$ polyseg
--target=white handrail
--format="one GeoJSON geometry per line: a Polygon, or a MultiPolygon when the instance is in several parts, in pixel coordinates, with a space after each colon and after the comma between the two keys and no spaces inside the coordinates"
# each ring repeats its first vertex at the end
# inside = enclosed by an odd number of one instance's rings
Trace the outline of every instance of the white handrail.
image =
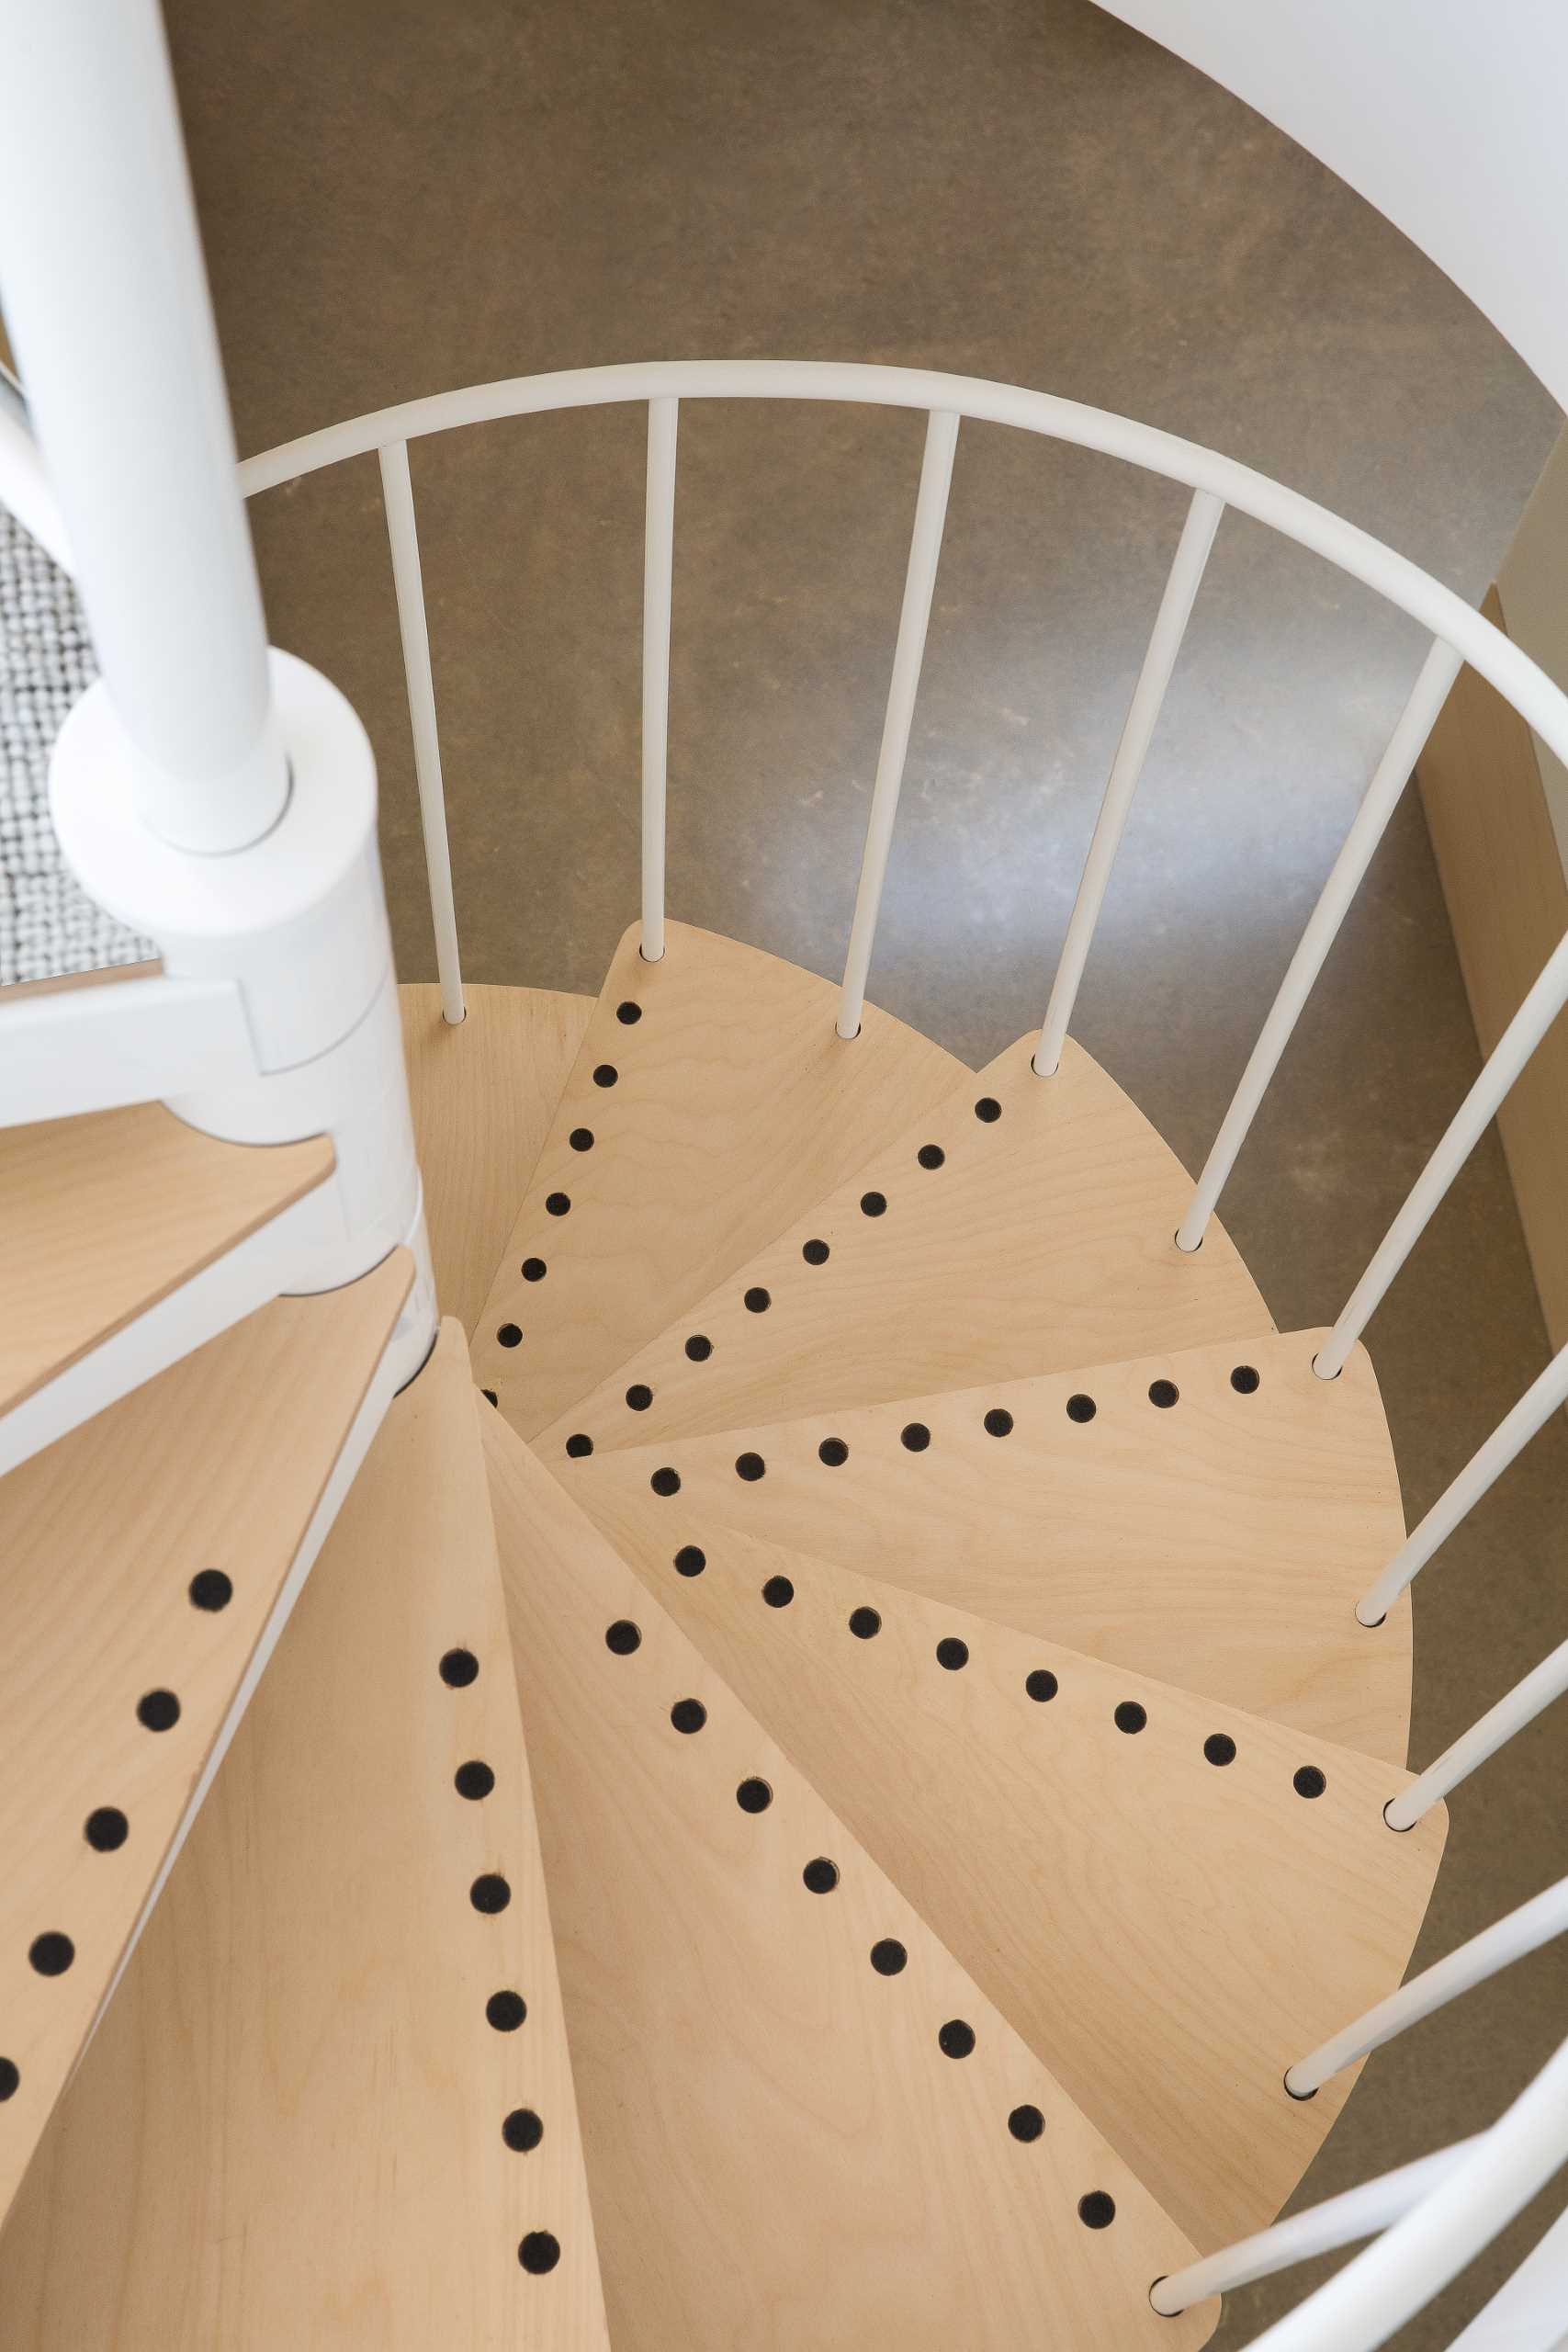
{"type": "Polygon", "coordinates": [[[1384,1807],[1384,1818],[1393,1829],[1406,1830],[1568,1689],[1568,1641],[1564,1641],[1384,1807]]]}
{"type": "Polygon", "coordinates": [[[1453,2174],[1486,2136],[1479,2134],[1416,2160],[1325,2200],[1156,2281],[1148,2297],[1156,2312],[1172,2318],[1199,2303],[1384,2230],[1453,2174]]]}
{"type": "Polygon", "coordinates": [[[657,397],[649,402],[643,625],[641,834],[642,878],[641,956],[649,962],[660,961],[664,954],[667,755],[673,558],[673,537],[679,402],[671,397],[657,397]]]}
{"type": "Polygon", "coordinates": [[[451,1025],[460,1024],[465,1015],[437,725],[415,514],[406,442],[399,440],[382,447],[379,456],[384,506],[391,556],[413,743],[416,775],[443,1017],[451,1025]]]}
{"type": "Polygon", "coordinates": [[[1308,2098],[1340,2070],[1568,1929],[1568,1880],[1567,1876],[1473,1937],[1409,1981],[1286,2072],[1285,2087],[1296,2098],[1308,2098]]]}
{"type": "Polygon", "coordinates": [[[897,641],[836,1025],[840,1038],[852,1039],[859,1032],[871,959],[921,670],[960,419],[950,412],[933,411],[929,417],[897,641]]]}
{"type": "Polygon", "coordinates": [[[1202,490],[1193,493],[1113,761],[1062,950],[1032,1066],[1037,1075],[1049,1076],[1056,1072],[1112,865],[1224,511],[1224,503],[1202,490]]]}

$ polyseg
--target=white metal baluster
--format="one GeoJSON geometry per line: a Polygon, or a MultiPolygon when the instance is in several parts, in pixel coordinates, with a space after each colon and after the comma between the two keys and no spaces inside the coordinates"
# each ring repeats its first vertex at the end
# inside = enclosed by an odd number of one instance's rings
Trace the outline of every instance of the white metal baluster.
{"type": "Polygon", "coordinates": [[[666,826],[669,684],[671,622],[673,533],[679,402],[673,397],[657,397],[649,401],[642,684],[642,881],[641,956],[649,962],[659,962],[664,954],[666,826]]]}
{"type": "Polygon", "coordinates": [[[1296,2098],[1308,2098],[1337,2072],[1568,1929],[1568,1878],[1564,1878],[1472,1938],[1408,1982],[1286,2072],[1285,2086],[1296,2098]]]}
{"type": "Polygon", "coordinates": [[[1112,865],[1224,506],[1222,500],[1200,490],[1192,497],[1111,767],[1066,936],[1032,1066],[1037,1075],[1049,1076],[1057,1070],[1091,941],[1100,912],[1112,865]]]}
{"type": "Polygon", "coordinates": [[[460,1023],[465,1015],[438,735],[414,505],[406,442],[400,440],[379,448],[384,505],[391,555],[413,742],[416,774],[443,1017],[449,1025],[460,1023]]]}
{"type": "Polygon", "coordinates": [[[1370,1628],[1382,1623],[1391,1604],[1560,1406],[1568,1400],[1568,1348],[1564,1347],[1532,1384],[1430,1509],[1357,1606],[1358,1619],[1370,1628]]]}
{"type": "Polygon", "coordinates": [[[1404,1831],[1568,1689],[1568,1643],[1563,1642],[1383,1808],[1390,1828],[1404,1831]]]}
{"type": "Polygon", "coordinates": [[[1485,2135],[1480,2133],[1363,2183],[1155,2282],[1149,2301],[1159,2315],[1174,2317],[1205,2301],[1378,2233],[1402,2217],[1450,2176],[1479,2147],[1485,2135]]]}
{"type": "Polygon", "coordinates": [[[1203,1168],[1191,1202],[1176,1235],[1177,1246],[1189,1252],[1198,1248],[1308,997],[1459,670],[1461,658],[1440,639],[1430,650],[1299,943],[1203,1168]]]}
{"type": "Polygon", "coordinates": [[[836,1026],[840,1038],[852,1039],[859,1033],[872,952],[921,669],[959,424],[957,414],[937,409],[930,413],[896,650],[836,1026]]]}
{"type": "Polygon", "coordinates": [[[1491,1054],[1370,1263],[1314,1364],[1324,1378],[1336,1377],[1405,1259],[1545,1033],[1568,1000],[1568,939],[1566,935],[1549,959],[1491,1054]]]}

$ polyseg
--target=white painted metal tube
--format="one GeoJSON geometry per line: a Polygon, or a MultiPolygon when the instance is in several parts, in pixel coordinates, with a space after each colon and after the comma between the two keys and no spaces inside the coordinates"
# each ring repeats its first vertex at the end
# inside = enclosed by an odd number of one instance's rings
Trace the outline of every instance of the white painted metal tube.
{"type": "Polygon", "coordinates": [[[1057,1069],[1111,869],[1224,509],[1223,502],[1201,489],[1192,497],[1110,773],[1055,978],[1032,1066],[1037,1075],[1051,1076],[1057,1069]]]}
{"type": "Polygon", "coordinates": [[[1485,2139],[1482,2134],[1430,2154],[1328,2199],[1156,2281],[1150,2291],[1150,2302],[1159,2315],[1174,2317],[1196,2304],[1382,2231],[1454,2173],[1485,2139]]]}
{"type": "Polygon", "coordinates": [[[1404,1831],[1568,1689],[1568,1643],[1563,1642],[1384,1807],[1384,1817],[1391,1828],[1404,1831]]]}
{"type": "Polygon", "coordinates": [[[1494,1049],[1371,1260],[1314,1364],[1322,1378],[1337,1376],[1405,1259],[1536,1047],[1568,999],[1568,939],[1566,935],[1546,963],[1494,1049]]]}
{"type": "Polygon", "coordinates": [[[155,833],[182,847],[212,854],[246,847],[271,829],[288,799],[288,769],[270,699],[261,599],[235,470],[233,441],[169,66],[155,0],[0,1],[0,285],[42,458],[62,516],[106,688],[128,741],[132,794],[155,833]]]}
{"type": "Polygon", "coordinates": [[[465,1013],[438,733],[416,521],[406,442],[396,441],[379,450],[383,501],[391,556],[405,673],[443,1018],[451,1026],[462,1023],[465,1013]]]}
{"type": "Polygon", "coordinates": [[[0,500],[62,569],[70,573],[73,567],[63,523],[31,426],[24,399],[6,370],[0,370],[0,500]]]}
{"type": "Polygon", "coordinates": [[[1568,2155],[1568,2043],[1562,2045],[1530,2085],[1447,2178],[1305,2302],[1255,2339],[1249,2352],[1376,2352],[1404,2322],[1436,2296],[1515,2216],[1555,2173],[1568,2155]]]}
{"type": "Polygon", "coordinates": [[[1401,2032],[1568,1929],[1568,1878],[1562,1879],[1481,1932],[1411,1980],[1286,2072],[1285,2087],[1299,2099],[1310,2097],[1346,2065],[1393,2040],[1401,2032]]]}
{"type": "Polygon", "coordinates": [[[664,952],[668,720],[671,620],[673,538],[679,401],[663,396],[649,402],[643,627],[641,826],[642,878],[641,956],[649,962],[660,961],[664,952]]]}
{"type": "Polygon", "coordinates": [[[1461,655],[1441,641],[1431,648],[1290,964],[1203,1168],[1192,1199],[1175,1237],[1179,1249],[1197,1250],[1308,997],[1461,666],[1461,655]]]}
{"type": "Polygon", "coordinates": [[[1566,1345],[1550,1363],[1426,1514],[1396,1555],[1357,1605],[1358,1620],[1369,1627],[1381,1623],[1392,1603],[1560,1406],[1568,1400],[1568,1349],[1566,1345]]]}
{"type": "Polygon", "coordinates": [[[1450,2346],[1450,2352],[1562,2352],[1568,2336],[1568,2214],[1566,2211],[1555,2221],[1527,2258],[1450,2346]]]}
{"type": "Polygon", "coordinates": [[[933,410],[929,417],[899,625],[836,1026],[840,1036],[849,1040],[858,1034],[922,663],[960,419],[950,411],[933,410]]]}

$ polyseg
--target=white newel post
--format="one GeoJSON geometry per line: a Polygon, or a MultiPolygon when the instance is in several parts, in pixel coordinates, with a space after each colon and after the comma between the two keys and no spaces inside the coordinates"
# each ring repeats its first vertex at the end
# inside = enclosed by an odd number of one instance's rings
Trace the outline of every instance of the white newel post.
{"type": "Polygon", "coordinates": [[[369,742],[353,709],[327,680],[293,657],[269,652],[169,66],[155,0],[0,0],[0,291],[45,464],[58,502],[102,674],[67,719],[51,763],[51,806],[66,858],[94,899],[156,943],[173,978],[231,983],[240,992],[255,1069],[173,1101],[176,1114],[216,1136],[261,1144],[329,1132],[338,1155],[333,1233],[288,1287],[324,1290],[358,1276],[401,1242],[414,1247],[423,1271],[397,1343],[412,1374],[433,1337],[434,1313],[376,834],[376,776],[369,742]]]}

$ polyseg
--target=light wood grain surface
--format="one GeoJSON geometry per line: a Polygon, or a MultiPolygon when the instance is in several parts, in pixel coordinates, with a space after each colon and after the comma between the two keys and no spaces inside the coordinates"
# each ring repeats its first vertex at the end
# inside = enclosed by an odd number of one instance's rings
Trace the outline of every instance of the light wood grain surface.
{"type": "Polygon", "coordinates": [[[0,2341],[41,2352],[608,2352],[467,1352],[457,1325],[448,1322],[433,1362],[394,1404],[327,1544],[105,2024],[61,2111],[0,2248],[0,2341]],[[526,2272],[518,2249],[536,2232],[554,2237],[561,2256],[547,2273],[526,2272]],[[476,1910],[469,1889],[487,1872],[504,1876],[511,1900],[496,1914],[476,1910]],[[522,1993],[527,2016],[514,2031],[486,2022],[496,1992],[522,1993]],[[504,2120],[527,2109],[544,2127],[534,2149],[507,2146],[504,2120]],[[439,1661],[457,1648],[478,1661],[478,1677],[462,1688],[443,1681],[439,1661]],[[453,1775],[476,1761],[494,1771],[491,1794],[465,1800],[453,1775]]]}

